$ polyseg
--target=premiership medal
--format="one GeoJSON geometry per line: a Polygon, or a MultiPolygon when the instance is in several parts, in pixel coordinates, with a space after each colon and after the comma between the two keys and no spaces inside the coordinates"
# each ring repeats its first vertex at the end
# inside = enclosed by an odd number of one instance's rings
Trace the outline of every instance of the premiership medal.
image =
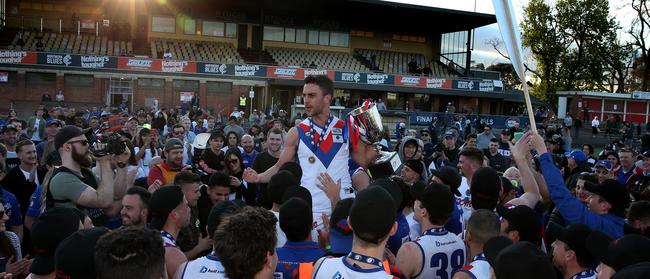
{"type": "Polygon", "coordinates": [[[309,163],[314,164],[316,160],[314,156],[310,156],[308,159],[309,163]]]}

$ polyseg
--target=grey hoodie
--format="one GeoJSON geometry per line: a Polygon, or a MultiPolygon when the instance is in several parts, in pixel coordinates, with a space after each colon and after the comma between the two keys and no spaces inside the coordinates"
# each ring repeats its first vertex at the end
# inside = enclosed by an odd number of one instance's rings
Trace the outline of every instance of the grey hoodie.
{"type": "MultiPolygon", "coordinates": [[[[412,159],[416,159],[414,158],[406,158],[404,154],[404,148],[406,143],[410,141],[416,141],[418,145],[416,151],[416,157],[418,151],[423,151],[424,144],[422,140],[413,137],[407,136],[402,139],[398,149],[398,154],[400,158],[402,163],[396,172],[396,175],[400,175],[403,167],[403,163],[407,161],[405,160],[412,159]]],[[[421,175],[423,181],[427,181],[429,174],[428,166],[424,166],[424,163],[422,163],[424,167],[423,166],[423,171],[421,175]]],[[[420,154],[420,158],[421,160],[421,156],[420,154]]]]}

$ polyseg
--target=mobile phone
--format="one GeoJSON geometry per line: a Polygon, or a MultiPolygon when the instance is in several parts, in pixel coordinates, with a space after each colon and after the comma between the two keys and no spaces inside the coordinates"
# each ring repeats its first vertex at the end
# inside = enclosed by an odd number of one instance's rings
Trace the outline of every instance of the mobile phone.
{"type": "Polygon", "coordinates": [[[514,135],[514,139],[516,143],[518,141],[523,137],[524,133],[522,132],[515,132],[514,135]]]}

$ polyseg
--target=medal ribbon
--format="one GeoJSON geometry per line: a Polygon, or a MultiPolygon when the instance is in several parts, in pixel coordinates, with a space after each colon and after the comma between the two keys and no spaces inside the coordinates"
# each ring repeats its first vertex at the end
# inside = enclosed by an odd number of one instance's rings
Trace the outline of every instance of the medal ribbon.
{"type": "Polygon", "coordinates": [[[376,266],[380,268],[383,268],[383,264],[381,260],[373,257],[367,256],[353,252],[350,252],[348,256],[347,257],[353,260],[376,266]]]}
{"type": "Polygon", "coordinates": [[[176,245],[176,240],[172,235],[167,232],[163,230],[159,233],[161,233],[161,237],[166,238],[170,240],[175,247],[176,245]]]}
{"type": "Polygon", "coordinates": [[[310,135],[312,139],[312,145],[314,145],[315,149],[313,150],[315,154],[317,149],[318,149],[324,138],[326,138],[329,132],[329,127],[333,119],[333,118],[330,114],[322,132],[319,136],[319,137],[318,141],[315,141],[315,136],[316,132],[314,126],[314,121],[312,117],[310,117],[310,135]]]}

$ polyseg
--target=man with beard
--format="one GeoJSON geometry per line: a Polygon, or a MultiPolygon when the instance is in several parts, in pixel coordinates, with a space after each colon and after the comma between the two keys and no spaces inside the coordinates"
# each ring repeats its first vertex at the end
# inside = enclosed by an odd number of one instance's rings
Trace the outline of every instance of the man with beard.
{"type": "Polygon", "coordinates": [[[300,183],[309,190],[313,199],[312,212],[319,227],[323,225],[322,213],[330,214],[332,210],[330,200],[325,192],[318,186],[320,174],[327,173],[335,183],[340,185],[339,195],[340,199],[352,197],[354,192],[348,167],[349,160],[353,159],[359,166],[366,167],[377,158],[377,151],[374,146],[364,144],[361,140],[354,144],[359,139],[344,137],[344,131],[349,128],[345,121],[330,114],[329,106],[333,97],[333,83],[327,76],[319,75],[305,78],[303,89],[303,95],[305,110],[309,117],[298,125],[290,129],[287,135],[284,149],[277,163],[263,173],[258,174],[255,170],[247,168],[242,177],[250,183],[261,183],[268,182],[273,175],[278,172],[281,166],[288,162],[298,161],[304,171],[300,183]]]}
{"type": "MultiPolygon", "coordinates": [[[[98,209],[107,209],[114,205],[114,201],[120,202],[123,196],[114,194],[126,191],[114,185],[114,174],[111,164],[112,155],[96,157],[99,178],[90,169],[93,161],[93,157],[89,150],[89,142],[80,127],[69,125],[61,129],[55,138],[55,147],[60,154],[62,165],[53,172],[49,182],[45,187],[46,193],[46,208],[59,207],[70,207],[98,209]]],[[[126,166],[130,152],[126,152],[116,157],[117,164],[126,166]]],[[[104,144],[96,143],[94,148],[100,150],[105,148],[104,144]]],[[[90,214],[94,221],[102,216],[90,214]]]]}
{"type": "Polygon", "coordinates": [[[495,138],[491,139],[490,140],[488,148],[483,151],[489,162],[489,166],[500,172],[505,172],[510,165],[510,159],[502,155],[499,151],[499,140],[495,138]]]}
{"type": "MultiPolygon", "coordinates": [[[[258,154],[252,164],[252,168],[259,173],[263,172],[273,166],[278,160],[281,154],[281,149],[283,144],[282,129],[274,128],[268,132],[267,139],[267,150],[258,154]]],[[[267,183],[259,183],[259,191],[258,204],[267,209],[272,208],[272,202],[269,198],[267,192],[267,183]]]]}
{"type": "Polygon", "coordinates": [[[5,126],[2,133],[3,135],[3,142],[2,142],[5,146],[7,150],[7,154],[5,163],[6,165],[6,169],[11,169],[19,165],[20,161],[18,158],[16,151],[16,145],[19,131],[17,127],[10,124],[5,126]]]}
{"type": "Polygon", "coordinates": [[[171,184],[176,174],[184,169],[191,167],[183,165],[183,152],[184,148],[183,143],[179,138],[169,138],[165,144],[163,153],[165,157],[165,161],[160,164],[151,167],[147,181],[147,183],[150,187],[150,190],[155,190],[164,185],[171,184]]]}
{"type": "Polygon", "coordinates": [[[122,219],[123,226],[138,228],[145,228],[147,222],[149,201],[151,197],[151,193],[141,187],[132,187],[127,190],[126,195],[122,199],[122,208],[120,212],[122,219]]]}
{"type": "Polygon", "coordinates": [[[242,136],[241,141],[242,147],[244,151],[242,155],[243,162],[246,168],[248,168],[252,167],[253,161],[254,163],[255,158],[258,154],[256,150],[255,152],[254,145],[254,141],[252,136],[248,134],[246,134],[242,136]]]}

